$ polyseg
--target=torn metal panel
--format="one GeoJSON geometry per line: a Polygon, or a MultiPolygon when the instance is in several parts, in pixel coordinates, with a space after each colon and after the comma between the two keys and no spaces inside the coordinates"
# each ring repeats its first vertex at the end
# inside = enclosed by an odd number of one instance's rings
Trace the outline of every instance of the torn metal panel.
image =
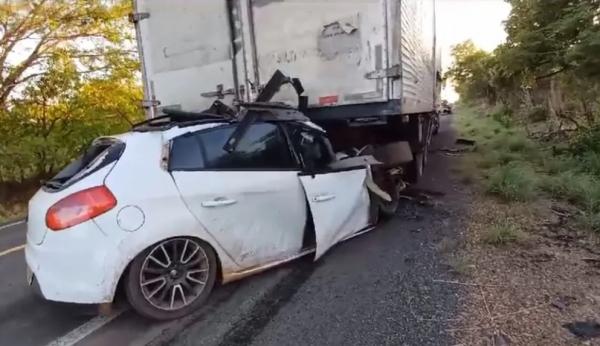
{"type": "Polygon", "coordinates": [[[359,14],[355,14],[357,15],[346,18],[324,25],[318,38],[318,49],[321,57],[327,60],[332,60],[342,54],[353,54],[361,51],[361,40],[359,28],[359,14]]]}

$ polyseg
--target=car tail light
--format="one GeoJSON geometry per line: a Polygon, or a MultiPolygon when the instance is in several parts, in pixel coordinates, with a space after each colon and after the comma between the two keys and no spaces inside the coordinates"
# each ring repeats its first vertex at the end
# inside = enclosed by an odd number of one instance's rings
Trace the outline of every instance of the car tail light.
{"type": "Polygon", "coordinates": [[[100,215],[110,210],[117,204],[117,200],[109,189],[105,186],[97,186],[74,193],[60,200],[49,208],[46,214],[46,226],[52,230],[58,231],[84,222],[100,215]]]}

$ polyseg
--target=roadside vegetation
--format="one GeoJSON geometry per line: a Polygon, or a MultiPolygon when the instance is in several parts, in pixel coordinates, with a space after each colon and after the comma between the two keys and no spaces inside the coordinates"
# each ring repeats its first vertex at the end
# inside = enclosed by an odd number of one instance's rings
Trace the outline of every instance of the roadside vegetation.
{"type": "Polygon", "coordinates": [[[487,191],[507,201],[531,201],[543,196],[572,203],[580,209],[576,219],[585,227],[600,233],[600,2],[592,0],[574,1],[510,1],[512,9],[505,25],[508,40],[491,52],[482,51],[469,41],[456,45],[452,52],[455,61],[446,76],[460,94],[463,108],[459,124],[462,136],[477,139],[477,151],[481,154],[474,158],[476,167],[483,172],[483,182],[487,191]]]}
{"type": "Polygon", "coordinates": [[[476,150],[462,165],[462,172],[467,182],[477,180],[486,192],[507,202],[516,201],[535,201],[541,198],[549,198],[570,203],[578,207],[579,212],[576,216],[581,225],[594,232],[600,232],[600,171],[596,165],[600,164],[600,155],[590,143],[600,142],[600,131],[595,129],[588,130],[566,142],[550,141],[542,141],[529,137],[526,131],[518,125],[499,121],[504,115],[489,111],[462,106],[460,109],[457,123],[461,136],[476,140],[476,150]]]}
{"type": "Polygon", "coordinates": [[[123,131],[143,116],[139,106],[142,96],[139,81],[137,55],[133,38],[133,30],[127,19],[131,4],[130,0],[33,0],[29,1],[5,1],[0,6],[0,220],[22,215],[25,202],[43,179],[50,177],[80,153],[94,137],[123,131]]]}
{"type": "Polygon", "coordinates": [[[600,111],[600,2],[594,0],[560,1],[511,1],[512,10],[505,24],[508,40],[491,52],[483,51],[467,40],[453,48],[454,63],[445,77],[454,84],[461,97],[455,122],[461,137],[477,141],[473,150],[462,155],[458,173],[463,183],[470,184],[474,193],[466,233],[464,248],[456,254],[459,270],[466,262],[475,269],[469,271],[455,270],[467,284],[477,288],[466,295],[463,320],[456,326],[461,344],[482,344],[484,338],[494,344],[522,344],[575,345],[584,344],[591,336],[576,337],[564,326],[575,321],[600,321],[600,298],[596,295],[600,282],[600,111]]]}

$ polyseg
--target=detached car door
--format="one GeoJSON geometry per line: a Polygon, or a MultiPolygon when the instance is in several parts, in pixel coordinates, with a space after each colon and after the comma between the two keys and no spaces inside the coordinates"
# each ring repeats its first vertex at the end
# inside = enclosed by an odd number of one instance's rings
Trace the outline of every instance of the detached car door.
{"type": "Polygon", "coordinates": [[[319,258],[336,244],[355,233],[364,229],[369,226],[369,208],[370,200],[366,185],[367,173],[367,168],[362,166],[335,170],[328,169],[329,164],[333,161],[335,156],[327,139],[322,132],[304,126],[297,126],[290,129],[290,136],[301,159],[304,170],[299,176],[309,204],[315,229],[316,241],[316,250],[315,259],[319,258]]]}
{"type": "Polygon", "coordinates": [[[240,267],[247,268],[299,253],[301,249],[306,216],[305,196],[298,178],[299,169],[280,127],[272,123],[254,123],[247,131],[233,152],[223,151],[223,147],[237,125],[225,125],[179,136],[173,140],[169,163],[169,168],[182,196],[190,210],[201,224],[240,267]]]}

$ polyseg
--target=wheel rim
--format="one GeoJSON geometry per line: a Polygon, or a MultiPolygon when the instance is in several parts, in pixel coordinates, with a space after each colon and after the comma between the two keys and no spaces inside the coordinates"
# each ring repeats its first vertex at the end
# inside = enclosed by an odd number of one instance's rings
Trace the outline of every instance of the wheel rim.
{"type": "Polygon", "coordinates": [[[162,242],[152,249],[145,259],[140,272],[140,288],[145,299],[153,306],[162,310],[172,311],[181,309],[193,303],[203,292],[208,281],[210,267],[207,255],[203,249],[196,241],[186,238],[174,238],[162,242]]]}

